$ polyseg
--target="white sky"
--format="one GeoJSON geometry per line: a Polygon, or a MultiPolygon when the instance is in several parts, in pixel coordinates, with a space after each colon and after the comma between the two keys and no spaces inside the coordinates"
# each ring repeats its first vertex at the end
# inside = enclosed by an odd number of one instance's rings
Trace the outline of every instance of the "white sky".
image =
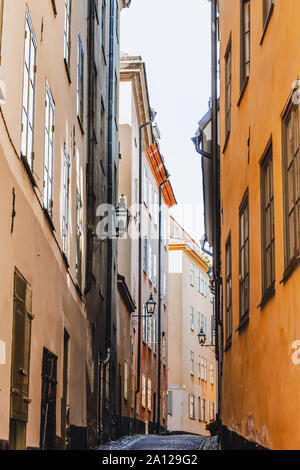
{"type": "Polygon", "coordinates": [[[132,0],[130,8],[122,11],[121,26],[121,51],[130,55],[140,55],[146,64],[150,101],[151,106],[157,111],[157,122],[162,136],[160,146],[167,167],[171,175],[171,179],[178,205],[171,213],[198,242],[204,233],[201,165],[200,157],[194,149],[191,139],[197,128],[197,123],[207,111],[211,93],[210,78],[211,65],[210,52],[210,0],[132,0]]]}

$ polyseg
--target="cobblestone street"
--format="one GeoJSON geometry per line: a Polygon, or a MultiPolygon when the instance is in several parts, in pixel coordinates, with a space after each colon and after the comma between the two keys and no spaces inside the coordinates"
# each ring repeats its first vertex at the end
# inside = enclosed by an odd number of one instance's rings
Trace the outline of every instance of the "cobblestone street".
{"type": "Polygon", "coordinates": [[[213,437],[190,435],[171,435],[167,436],[149,435],[147,436],[137,436],[125,437],[100,447],[99,450],[188,450],[218,450],[218,441],[217,437],[213,437]]]}

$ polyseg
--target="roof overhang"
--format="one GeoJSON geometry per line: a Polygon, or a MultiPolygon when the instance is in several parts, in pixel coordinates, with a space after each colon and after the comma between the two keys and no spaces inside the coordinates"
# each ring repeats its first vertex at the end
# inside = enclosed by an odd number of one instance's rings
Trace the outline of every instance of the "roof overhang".
{"type": "MultiPolygon", "coordinates": [[[[151,168],[158,185],[158,186],[166,180],[168,176],[168,173],[166,168],[157,143],[155,142],[146,150],[146,154],[151,168]]],[[[177,204],[177,203],[171,183],[168,181],[162,188],[162,196],[164,201],[167,205],[170,208],[177,204]]]]}

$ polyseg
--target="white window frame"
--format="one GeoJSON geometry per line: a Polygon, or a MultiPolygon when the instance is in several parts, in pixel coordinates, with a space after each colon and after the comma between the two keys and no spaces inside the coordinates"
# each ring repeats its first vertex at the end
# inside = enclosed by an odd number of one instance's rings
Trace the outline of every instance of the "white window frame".
{"type": "Polygon", "coordinates": [[[51,219],[53,215],[53,177],[54,155],[54,142],[55,120],[55,105],[48,82],[46,81],[45,113],[45,121],[44,144],[44,171],[43,194],[43,206],[47,211],[51,219]]]}
{"type": "Polygon", "coordinates": [[[146,378],[145,374],[142,374],[142,406],[145,410],[146,406],[146,378]]]}
{"type": "Polygon", "coordinates": [[[193,332],[195,328],[194,308],[192,305],[190,308],[190,328],[193,332]]]}
{"type": "Polygon", "coordinates": [[[148,261],[148,278],[151,283],[152,281],[152,269],[153,271],[152,262],[152,248],[151,244],[149,244],[148,261]]]}
{"type": "Polygon", "coordinates": [[[68,68],[68,70],[70,69],[71,53],[71,18],[72,0],[65,0],[65,12],[64,33],[64,57],[65,63],[68,68]]]}
{"type": "Polygon", "coordinates": [[[124,362],[124,398],[127,402],[128,398],[128,364],[126,360],[124,362]]]}
{"type": "Polygon", "coordinates": [[[21,144],[21,155],[26,158],[29,168],[33,173],[34,165],[35,135],[35,117],[36,95],[36,76],[37,44],[28,8],[26,8],[25,42],[24,51],[23,89],[22,110],[21,144]]]}
{"type": "Polygon", "coordinates": [[[148,411],[151,411],[152,409],[152,382],[150,378],[148,378],[147,391],[147,405],[148,411]]]}
{"type": "Polygon", "coordinates": [[[62,250],[66,257],[68,257],[69,239],[69,206],[70,184],[70,159],[69,155],[67,151],[66,145],[64,145],[63,168],[63,193],[62,198],[63,196],[62,207],[62,250]]]}
{"type": "Polygon", "coordinates": [[[195,351],[191,351],[190,354],[190,374],[194,376],[195,370],[194,352],[195,351]]]}
{"type": "Polygon", "coordinates": [[[214,365],[212,362],[210,365],[210,383],[213,384],[214,384],[214,365]]]}
{"type": "Polygon", "coordinates": [[[193,288],[194,286],[194,265],[191,261],[190,263],[190,284],[193,288]]]}
{"type": "Polygon", "coordinates": [[[81,126],[83,126],[84,116],[84,51],[81,39],[80,34],[78,34],[78,45],[77,68],[77,116],[80,122],[81,126]]]}

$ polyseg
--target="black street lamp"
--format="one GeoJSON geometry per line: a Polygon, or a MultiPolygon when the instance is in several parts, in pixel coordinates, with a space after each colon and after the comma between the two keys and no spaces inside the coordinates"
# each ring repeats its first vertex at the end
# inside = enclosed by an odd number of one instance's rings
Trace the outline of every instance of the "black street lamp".
{"type": "Polygon", "coordinates": [[[216,346],[213,344],[206,344],[206,338],[207,338],[205,333],[204,332],[202,326],[200,330],[200,331],[197,336],[198,336],[198,340],[201,347],[206,347],[213,348],[216,346]]]}
{"type": "Polygon", "coordinates": [[[146,303],[147,314],[149,317],[153,316],[153,315],[155,311],[156,303],[153,297],[152,293],[150,293],[150,295],[149,299],[146,303]]]}
{"type": "Polygon", "coordinates": [[[126,201],[124,195],[121,195],[121,196],[118,207],[116,209],[116,228],[117,236],[121,238],[122,238],[125,233],[127,233],[129,224],[130,223],[131,215],[129,211],[126,206],[126,201]]]}

